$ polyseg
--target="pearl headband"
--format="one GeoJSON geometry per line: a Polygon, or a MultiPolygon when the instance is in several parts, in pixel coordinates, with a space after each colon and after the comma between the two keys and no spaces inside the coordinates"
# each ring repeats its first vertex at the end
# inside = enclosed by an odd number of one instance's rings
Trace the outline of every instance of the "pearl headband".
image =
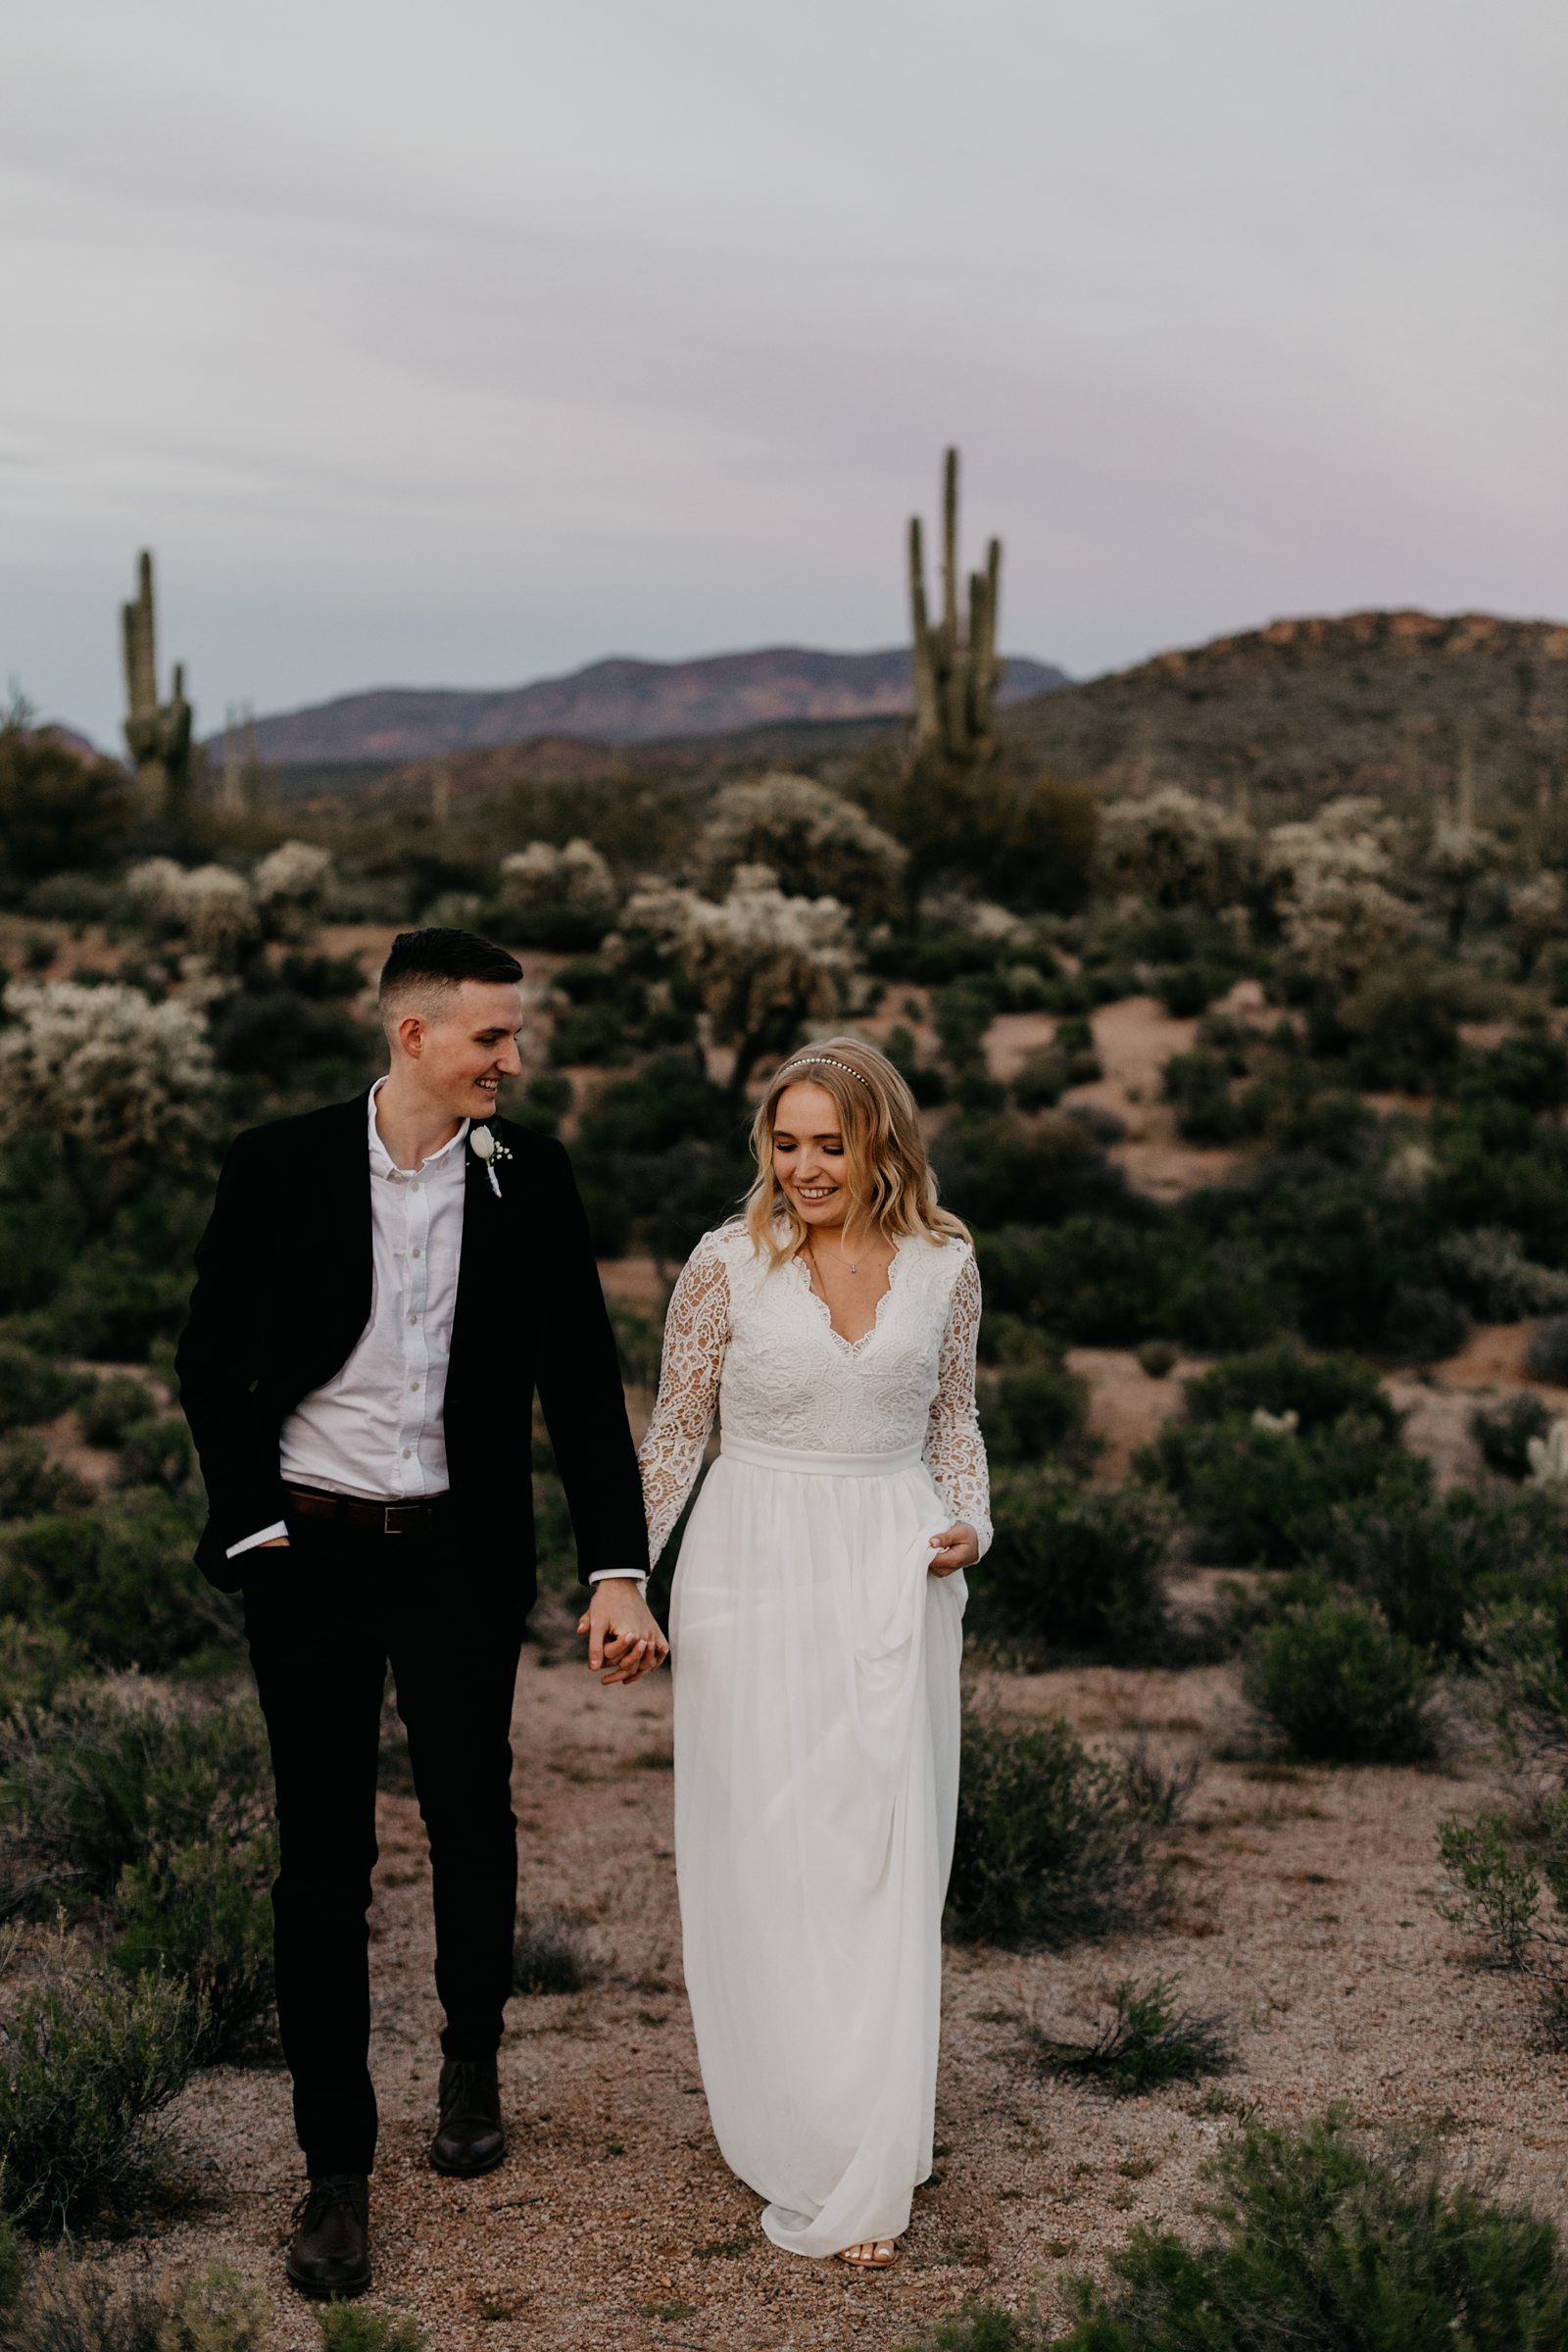
{"type": "Polygon", "coordinates": [[[854,1077],[869,1092],[873,1092],[870,1082],[864,1075],[853,1066],[836,1057],[818,1054],[800,1057],[798,1061],[787,1065],[779,1074],[780,1078],[792,1075],[796,1068],[814,1065],[831,1066],[841,1070],[854,1077]]]}

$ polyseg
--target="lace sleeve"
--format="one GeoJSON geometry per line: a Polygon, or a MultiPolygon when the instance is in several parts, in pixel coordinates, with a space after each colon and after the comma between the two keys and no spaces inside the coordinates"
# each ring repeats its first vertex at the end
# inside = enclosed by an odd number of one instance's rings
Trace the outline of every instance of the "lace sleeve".
{"type": "Polygon", "coordinates": [[[978,1268],[972,1251],[966,1251],[956,1276],[941,1351],[937,1392],[930,1409],[923,1458],[955,1520],[966,1522],[976,1530],[983,1555],[992,1539],[987,1460],[976,1401],[975,1372],[981,1295],[978,1268]]]}
{"type": "Polygon", "coordinates": [[[667,1311],[658,1398],[639,1450],[651,1567],[656,1563],[696,1481],[717,1405],[720,1377],[729,1329],[729,1291],[724,1259],[709,1239],[692,1253],[674,1287],[667,1311]]]}

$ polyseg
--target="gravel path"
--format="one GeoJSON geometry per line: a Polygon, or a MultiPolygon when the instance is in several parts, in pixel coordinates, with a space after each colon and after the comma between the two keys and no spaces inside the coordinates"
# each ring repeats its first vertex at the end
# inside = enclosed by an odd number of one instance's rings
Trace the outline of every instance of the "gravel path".
{"type": "MultiPolygon", "coordinates": [[[[869,2278],[782,2255],[757,2230],[758,2200],[726,2172],[710,2136],[680,1982],[670,1844],[667,1681],[606,1693],[576,1664],[558,1618],[546,1620],[550,1645],[525,1652],[515,1723],[524,1905],[562,1903],[581,1916],[605,1979],[586,1993],[515,2001],[503,2065],[515,2147],[504,2170],[475,2184],[439,2180],[422,2160],[437,2067],[423,1837],[409,1798],[385,1796],[372,1953],[377,2000],[374,2060],[385,2125],[373,2198],[378,2303],[421,2318],[437,2352],[688,2347],[688,2352],[808,2352],[810,2347],[897,2347],[974,2293],[1021,2305],[1073,2266],[1091,2266],[1140,2219],[1180,2222],[1191,2213],[1198,2170],[1244,2103],[1272,2118],[1304,2116],[1341,2097],[1367,2123],[1436,2123],[1455,2163],[1509,2161],[1509,2182],[1543,2211],[1567,2221],[1568,2063],[1538,2048],[1526,1996],[1469,1966],[1430,1908],[1436,1821],[1479,1802],[1482,1789],[1446,1773],[1303,1771],[1208,1761],[1177,1842],[1175,1916],[1163,1930],[1056,1955],[951,1954],[938,2132],[940,2180],[920,2194],[902,2263],[869,2278]],[[1119,2103],[1036,2078],[1021,2056],[1019,2019],[1082,2034],[1117,1978],[1178,1971],[1185,2002],[1231,2013],[1243,2066],[1210,2092],[1186,2086],[1119,2103]]],[[[206,2217],[109,2250],[117,2268],[182,2266],[220,2254],[275,2289],[274,2352],[315,2347],[315,2321],[281,2286],[277,2256],[298,2180],[282,2074],[218,2072],[192,2085],[175,2121],[213,2201],[206,2217]]],[[[1006,1679],[1010,1704],[1068,1710],[1084,1733],[1191,1756],[1222,1744],[1235,1703],[1224,1670],[1173,1674],[1101,1670],[1006,1679]]]]}

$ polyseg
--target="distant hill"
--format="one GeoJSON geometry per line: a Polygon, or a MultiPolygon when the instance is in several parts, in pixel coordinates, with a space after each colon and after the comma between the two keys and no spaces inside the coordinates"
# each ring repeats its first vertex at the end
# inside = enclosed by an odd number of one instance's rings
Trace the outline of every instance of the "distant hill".
{"type": "MultiPolygon", "coordinates": [[[[505,691],[382,688],[255,721],[256,747],[264,760],[282,767],[377,760],[392,764],[449,753],[511,745],[541,736],[571,736],[612,745],[730,732],[786,721],[895,717],[913,709],[910,662],[907,650],[846,655],[786,646],[682,662],[604,660],[574,673],[505,691]]],[[[1048,663],[1012,656],[1000,695],[1004,704],[1049,692],[1066,684],[1065,673],[1048,663]]]]}
{"type": "Polygon", "coordinates": [[[1343,616],[1278,620],[1261,629],[1175,652],[1010,709],[1002,731],[1016,753],[1068,780],[1121,792],[1173,782],[1199,789],[1245,787],[1279,800],[1315,802],[1333,793],[1359,790],[1395,798],[1450,788],[1462,761],[1472,761],[1478,791],[1518,803],[1568,780],[1568,624],[1507,620],[1477,612],[1443,617],[1416,611],[1371,611],[1343,616]]]}

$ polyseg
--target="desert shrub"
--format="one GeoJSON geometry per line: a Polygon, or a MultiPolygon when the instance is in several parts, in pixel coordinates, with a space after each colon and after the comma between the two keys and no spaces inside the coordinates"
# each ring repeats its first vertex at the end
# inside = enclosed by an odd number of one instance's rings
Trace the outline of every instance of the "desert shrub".
{"type": "MultiPolygon", "coordinates": [[[[1170,2232],[1140,2227],[1109,2260],[1109,2284],[1078,2283],[1076,2324],[1056,2338],[1019,2333],[1011,2342],[1043,2352],[1282,2352],[1289,2346],[1330,2352],[1428,2352],[1441,2342],[1475,2352],[1528,2352],[1562,2339],[1568,2328],[1568,2270],[1553,2224],[1465,2185],[1447,2187],[1419,2137],[1377,2152],[1353,2132],[1347,2110],[1337,2108],[1301,2127],[1251,2125],[1205,2169],[1216,2189],[1205,2208],[1214,2228],[1197,2246],[1170,2232]]],[[[954,2337],[953,2352],[1003,2352],[1008,2338],[954,2337]]]]}
{"type": "Polygon", "coordinates": [[[1374,967],[1336,1008],[1338,1021],[1350,1038],[1350,1064],[1359,1086],[1429,1094],[1455,1064],[1460,1052],[1459,1021],[1474,1010],[1475,979],[1460,966],[1440,962],[1436,957],[1409,956],[1374,967]]]}
{"type": "Polygon", "coordinates": [[[1297,1754],[1311,1760],[1375,1763],[1409,1762],[1431,1755],[1434,1744],[1430,1716],[1435,1683],[1430,1655],[1391,1628],[1381,1608],[1358,1597],[1332,1596],[1291,1607],[1255,1635],[1244,1669],[1243,1690],[1251,1706],[1297,1754]]]}
{"type": "Polygon", "coordinates": [[[1559,1314],[1544,1319],[1532,1334],[1527,1349],[1527,1369],[1533,1378],[1551,1385],[1568,1385],[1568,1314],[1559,1314]]]}
{"type": "Polygon", "coordinates": [[[1053,1046],[1034,1051],[1022,1062],[1011,1083],[1011,1099],[1016,1108],[1026,1113],[1054,1107],[1072,1081],[1067,1056],[1053,1046]]]}
{"type": "Polygon", "coordinates": [[[970,1705],[965,1708],[956,1850],[949,1894],[948,1931],[959,1940],[1028,1947],[1054,1946],[1108,1931],[1157,1904],[1161,1885],[1150,1783],[1133,1775],[1124,1759],[1090,1752],[1061,1718],[1012,1724],[970,1705]]]}
{"type": "Polygon", "coordinates": [[[1180,1351],[1172,1343],[1159,1339],[1152,1339],[1142,1343],[1136,1351],[1137,1359],[1142,1369],[1152,1378],[1164,1378],[1173,1370],[1179,1359],[1180,1351]]]}
{"type": "Polygon", "coordinates": [[[1234,2063],[1226,2020],[1217,2015],[1200,2013],[1179,2007],[1175,1982],[1159,1975],[1141,1987],[1134,1980],[1122,1980],[1112,1990],[1111,2013],[1092,2041],[1076,2042],[1050,2037],[1033,2028],[1028,2038],[1042,2071],[1100,2085],[1117,2096],[1137,2095],[1169,2082],[1192,2082],[1228,2070],[1234,2063]]]}
{"type": "Polygon", "coordinates": [[[1380,1420],[1352,1412],[1303,1432],[1258,1424],[1251,1415],[1234,1412],[1219,1420],[1170,1425],[1134,1456],[1134,1472],[1168,1488],[1189,1524],[1193,1557],[1211,1566],[1293,1566],[1320,1551],[1335,1509],[1346,1501],[1376,1496],[1389,1511],[1410,1508],[1431,1490],[1430,1465],[1390,1441],[1380,1420]]]}
{"type": "Polygon", "coordinates": [[[202,1506],[195,1499],[150,1489],[116,1494],[96,1510],[68,1516],[49,1509],[7,1531],[0,1543],[0,1606],[29,1621],[60,1625],[80,1652],[108,1668],[136,1664],[155,1671],[213,1647],[236,1647],[240,1635],[237,1603],[211,1587],[192,1562],[202,1506]]]}
{"type": "Polygon", "coordinates": [[[1446,1875],[1434,1901],[1441,1916],[1459,1926],[1476,1939],[1493,1965],[1517,1972],[1527,1970],[1542,1941],[1553,1953],[1561,1938],[1542,1936],[1542,1878],[1522,1837],[1519,1824],[1500,1811],[1488,1810],[1466,1824],[1453,1819],[1439,1825],[1439,1854],[1446,1875]]]}
{"type": "Polygon", "coordinates": [[[0,1521],[24,1518],[38,1512],[52,1512],[85,1504],[88,1490],[71,1470],[51,1459],[44,1443],[28,1433],[17,1433],[0,1442],[0,1521]]]}
{"type": "Polygon", "coordinates": [[[538,1995],[579,1991],[594,1979],[596,1972],[577,1922],[560,1908],[545,1908],[521,1918],[514,1944],[513,1988],[517,1994],[538,1995]]]}
{"type": "Polygon", "coordinates": [[[1522,1390],[1501,1404],[1477,1406],[1470,1414],[1467,1427],[1488,1466],[1502,1476],[1519,1482],[1530,1474],[1529,1444],[1532,1438],[1544,1438],[1555,1417],[1541,1396],[1531,1390],[1522,1390]]]}
{"type": "Polygon", "coordinates": [[[226,2265],[215,2262],[168,2286],[125,2285],[122,2276],[109,2267],[59,2253],[35,2263],[0,2330],[0,2352],[263,2352],[272,2320],[267,2297],[226,2265]]]}
{"type": "Polygon", "coordinates": [[[1378,1423],[1391,1439],[1398,1431],[1399,1417],[1373,1368],[1348,1353],[1313,1353],[1287,1337],[1264,1347],[1225,1357],[1203,1373],[1183,1382],[1184,1411],[1190,1421],[1211,1422],[1261,1407],[1273,1414],[1296,1413],[1300,1434],[1307,1435],[1349,1412],[1378,1423]]]}
{"type": "Polygon", "coordinates": [[[423,2328],[411,2317],[398,2318],[372,2310],[360,2302],[331,2304],[319,2315],[321,2352],[428,2352],[428,2338],[423,2328]]]}
{"type": "Polygon", "coordinates": [[[1568,1274],[1533,1262],[1524,1255],[1518,1236],[1495,1227],[1483,1227],[1477,1230],[1445,1234],[1436,1245],[1435,1257],[1447,1288],[1484,1320],[1506,1321],[1568,1310],[1568,1274]]]}
{"type": "Polygon", "coordinates": [[[1568,1627],[1568,1517],[1552,1494],[1533,1490],[1520,1494],[1480,1495],[1458,1487],[1441,1495],[1429,1493],[1395,1503],[1378,1493],[1332,1507],[1310,1558],[1310,1569],[1327,1582],[1351,1589],[1380,1606],[1394,1630],[1423,1647],[1468,1666],[1475,1656],[1471,1612],[1512,1601],[1533,1603],[1561,1613],[1568,1627]]]}
{"type": "Polygon", "coordinates": [[[85,1441],[95,1446],[117,1448],[131,1425],[148,1417],[153,1401],[147,1383],[130,1374],[118,1374],[97,1380],[78,1403],[78,1416],[85,1441]]]}
{"type": "Polygon", "coordinates": [[[125,1427],[121,1442],[121,1480],[125,1486],[155,1488],[177,1494],[195,1475],[195,1450],[189,1428],[181,1415],[150,1413],[125,1427]]]}
{"type": "Polygon", "coordinates": [[[991,1548],[969,1577],[968,1628],[976,1635],[1026,1653],[1087,1651],[1119,1660],[1148,1655],[1157,1644],[1165,1623],[1165,1581],[1173,1547],[1174,1516],[1167,1496],[1133,1479],[1114,1487],[1082,1487],[1061,1467],[999,1470],[995,1481],[994,1513],[997,1531],[991,1548]]]}
{"type": "Polygon", "coordinates": [[[68,1687],[52,1705],[13,1717],[0,1731],[0,1820],[5,1830],[12,1904],[47,1908],[60,1900],[101,1899],[116,1892],[124,1870],[213,1838],[234,1848],[266,1829],[270,1817],[270,1779],[264,1725],[255,1705],[236,1701],[169,1707],[150,1697],[123,1694],[100,1684],[68,1687]]]}
{"type": "Polygon", "coordinates": [[[1433,1284],[1397,1284],[1390,1300],[1381,1338],[1381,1351],[1397,1364],[1423,1364],[1439,1361],[1459,1351],[1469,1331],[1469,1319],[1462,1307],[1443,1287],[1433,1284]]]}
{"type": "Polygon", "coordinates": [[[66,1352],[113,1362],[142,1363],[153,1341],[179,1334],[188,1310],[190,1280],[187,1262],[158,1261],[128,1246],[105,1242],[78,1253],[49,1303],[49,1324],[56,1345],[66,1352]]]}
{"type": "Polygon", "coordinates": [[[131,1981],[71,1979],[27,1992],[10,2015],[0,2074],[0,2203],[31,2230],[68,2228],[93,2215],[121,2209],[145,2191],[167,2161],[167,2148],[154,2121],[178,2094],[190,2073],[199,2017],[187,1991],[170,1979],[148,1974],[131,1981]]]}
{"type": "Polygon", "coordinates": [[[51,1624],[31,1625],[14,1616],[0,1614],[0,1719],[19,1709],[50,1705],[64,1685],[81,1672],[82,1662],[63,1628],[51,1624]]]}
{"type": "Polygon", "coordinates": [[[190,1843],[156,1847],[144,1860],[126,1865],[116,1893],[119,1933],[108,1952],[115,1965],[132,1977],[159,1970],[186,1986],[195,1999],[199,2022],[192,2052],[197,2065],[231,2062],[254,2056],[267,2046],[273,1997],[272,1920],[269,1889],[277,1865],[276,1840],[270,1830],[259,1830],[238,1841],[213,1835],[190,1843]]]}
{"type": "Polygon", "coordinates": [[[1187,1346],[1207,1350],[1249,1345],[1279,1325],[1282,1311],[1257,1260],[1149,1209],[1142,1203],[1122,1202],[1123,1215],[1071,1213],[1053,1226],[1008,1223],[981,1235],[977,1244],[989,1305],[1034,1321],[1079,1344],[1132,1347],[1147,1338],[1178,1336],[1187,1346]]]}
{"type": "Polygon", "coordinates": [[[80,1377],[29,1349],[0,1342],[0,1432],[53,1419],[77,1399],[86,1384],[80,1377]]]}
{"type": "Polygon", "coordinates": [[[1232,972],[1223,966],[1200,960],[1188,960],[1170,967],[1159,976],[1157,991],[1167,1012],[1178,1018],[1191,1017],[1202,1012],[1216,997],[1225,993],[1231,982],[1232,972]]]}
{"type": "Polygon", "coordinates": [[[950,1120],[933,1147],[945,1201],[966,1220],[987,1228],[1026,1221],[1052,1221],[1118,1201],[1126,1191],[1125,1179],[1081,1120],[1054,1111],[1032,1126],[1008,1113],[964,1114],[950,1120]]]}
{"type": "Polygon", "coordinates": [[[1161,1073],[1161,1093],[1175,1107],[1178,1132],[1186,1140],[1200,1144],[1231,1144],[1250,1132],[1249,1108],[1232,1093],[1232,1070],[1229,1056],[1200,1049],[1169,1056],[1161,1073]]]}
{"type": "Polygon", "coordinates": [[[1064,1456],[1084,1468],[1101,1447],[1088,1434],[1089,1396],[1087,1383],[1057,1359],[994,1373],[983,1381],[980,1401],[989,1457],[997,1466],[1038,1462],[1046,1455],[1064,1456]]]}

